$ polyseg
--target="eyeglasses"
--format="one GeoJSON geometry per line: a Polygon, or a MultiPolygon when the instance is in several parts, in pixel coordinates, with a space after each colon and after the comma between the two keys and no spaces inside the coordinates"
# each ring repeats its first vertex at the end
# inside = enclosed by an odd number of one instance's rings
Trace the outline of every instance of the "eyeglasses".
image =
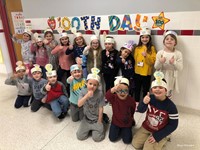
{"type": "Polygon", "coordinates": [[[129,92],[129,90],[127,89],[122,90],[124,89],[122,89],[117,91],[116,92],[116,93],[121,94],[128,94],[129,92]]]}

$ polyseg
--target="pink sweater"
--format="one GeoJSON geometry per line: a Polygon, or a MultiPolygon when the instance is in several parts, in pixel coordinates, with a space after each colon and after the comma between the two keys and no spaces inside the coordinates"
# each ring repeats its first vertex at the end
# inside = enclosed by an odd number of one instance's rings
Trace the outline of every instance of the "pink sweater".
{"type": "Polygon", "coordinates": [[[74,64],[75,63],[73,53],[69,54],[71,55],[66,55],[65,52],[68,48],[68,46],[63,46],[59,45],[55,47],[51,52],[51,54],[58,54],[59,60],[59,64],[62,69],[66,70],[70,70],[70,66],[74,64]]]}

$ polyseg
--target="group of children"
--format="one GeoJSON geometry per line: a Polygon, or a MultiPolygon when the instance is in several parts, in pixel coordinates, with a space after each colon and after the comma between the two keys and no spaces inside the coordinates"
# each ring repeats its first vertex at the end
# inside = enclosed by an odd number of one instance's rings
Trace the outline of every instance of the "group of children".
{"type": "MultiPolygon", "coordinates": [[[[165,48],[156,54],[156,50],[152,43],[152,39],[148,28],[145,28],[140,31],[140,36],[138,46],[131,40],[122,46],[119,53],[115,48],[115,41],[113,37],[107,36],[104,41],[105,49],[102,50],[99,38],[95,35],[91,37],[90,45],[87,46],[81,33],[75,33],[76,37],[74,40],[74,45],[71,45],[67,33],[60,33],[60,45],[54,40],[53,31],[46,31],[44,35],[44,41],[41,37],[37,37],[30,45],[31,35],[25,30],[22,41],[20,42],[22,46],[22,55],[25,67],[21,63],[17,62],[16,72],[12,77],[6,80],[6,84],[16,85],[18,88],[18,96],[15,103],[15,108],[20,108],[21,106],[28,107],[28,103],[31,96],[34,98],[31,104],[31,109],[34,113],[42,106],[44,106],[53,112],[57,118],[63,119],[70,108],[70,116],[74,122],[81,120],[80,125],[76,134],[79,140],[83,140],[87,138],[91,130],[93,141],[100,141],[104,139],[105,133],[106,114],[103,113],[103,108],[108,101],[112,108],[113,113],[109,133],[109,139],[113,142],[121,138],[125,144],[131,143],[137,149],[153,149],[156,147],[160,150],[166,142],[168,136],[178,127],[178,113],[175,104],[169,99],[172,95],[174,89],[178,90],[177,73],[183,66],[182,56],[181,52],[175,49],[177,42],[177,34],[173,31],[169,31],[165,33],[163,43],[165,48]],[[134,115],[135,110],[142,113],[147,111],[146,117],[140,129],[132,136],[132,126],[135,124],[134,115]],[[157,71],[154,74],[155,79],[151,82],[154,66],[157,71]],[[117,76],[120,69],[122,76],[117,76]],[[103,84],[105,81],[105,93],[103,84]],[[143,94],[141,99],[141,89],[143,94]],[[33,65],[34,61],[35,54],[35,65],[33,65]]],[[[13,39],[18,41],[15,34],[13,39]]]]}

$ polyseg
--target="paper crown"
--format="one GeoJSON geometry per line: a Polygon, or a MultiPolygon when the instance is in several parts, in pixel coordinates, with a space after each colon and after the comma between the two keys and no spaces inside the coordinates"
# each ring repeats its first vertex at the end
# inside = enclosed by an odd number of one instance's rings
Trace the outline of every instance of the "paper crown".
{"type": "Polygon", "coordinates": [[[77,37],[83,36],[82,35],[82,33],[78,32],[77,31],[76,27],[72,27],[74,28],[71,28],[71,32],[77,37]]]}
{"type": "Polygon", "coordinates": [[[56,70],[53,70],[53,66],[50,64],[46,64],[45,67],[46,71],[47,69],[46,76],[49,77],[56,76],[57,75],[56,70]]]}
{"type": "Polygon", "coordinates": [[[94,40],[98,40],[98,37],[96,35],[92,35],[94,36],[91,36],[90,40],[93,41],[94,40]]]}
{"type": "Polygon", "coordinates": [[[45,31],[44,29],[44,33],[48,32],[52,32],[53,34],[53,30],[49,28],[48,27],[45,31]]]}
{"type": "Polygon", "coordinates": [[[135,44],[136,43],[132,40],[129,40],[127,44],[126,42],[123,46],[125,48],[131,51],[132,53],[133,47],[135,44]]]}
{"type": "Polygon", "coordinates": [[[92,68],[91,71],[93,73],[88,74],[87,79],[87,80],[92,79],[96,80],[96,81],[100,82],[100,78],[98,74],[100,71],[98,68],[92,68]]]}
{"type": "Polygon", "coordinates": [[[60,34],[60,38],[67,37],[68,37],[68,34],[65,32],[61,33],[60,34]]]}
{"type": "Polygon", "coordinates": [[[80,65],[76,64],[72,65],[70,68],[70,72],[71,72],[75,70],[82,70],[82,67],[80,65]]]}
{"type": "Polygon", "coordinates": [[[36,42],[39,42],[44,40],[39,36],[39,34],[38,33],[34,33],[33,35],[36,42]]]}
{"type": "Polygon", "coordinates": [[[17,67],[15,68],[16,72],[20,70],[26,70],[24,65],[23,65],[22,61],[17,61],[16,63],[17,67]]]}
{"type": "Polygon", "coordinates": [[[33,33],[29,30],[25,29],[23,33],[23,34],[26,33],[31,36],[32,34],[33,33]]]}
{"type": "Polygon", "coordinates": [[[155,79],[156,80],[152,81],[151,88],[158,86],[159,86],[163,87],[167,89],[167,83],[161,79],[164,79],[164,74],[160,71],[156,71],[154,74],[155,79]]]}
{"type": "Polygon", "coordinates": [[[78,32],[74,35],[77,37],[82,37],[82,33],[78,32]]]}
{"type": "Polygon", "coordinates": [[[31,74],[33,74],[35,72],[42,72],[42,70],[38,64],[34,64],[33,66],[34,66],[31,70],[31,74]]]}
{"type": "Polygon", "coordinates": [[[126,84],[129,86],[129,80],[128,79],[121,76],[116,76],[118,77],[114,77],[116,78],[114,82],[114,84],[115,86],[119,84],[123,84],[121,83],[126,84]]]}
{"type": "Polygon", "coordinates": [[[113,37],[106,37],[104,44],[105,43],[113,43],[114,45],[114,41],[115,42],[113,37]]]}
{"type": "Polygon", "coordinates": [[[145,27],[140,30],[140,35],[151,35],[151,30],[149,28],[145,27]]]}
{"type": "Polygon", "coordinates": [[[164,38],[165,37],[170,34],[175,35],[173,36],[177,37],[177,33],[174,31],[166,31],[168,32],[164,32],[163,36],[164,34],[164,38]]]}

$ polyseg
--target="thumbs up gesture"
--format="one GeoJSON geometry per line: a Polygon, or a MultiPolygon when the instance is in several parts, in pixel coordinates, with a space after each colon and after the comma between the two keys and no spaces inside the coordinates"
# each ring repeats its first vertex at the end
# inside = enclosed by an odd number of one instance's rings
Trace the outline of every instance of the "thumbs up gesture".
{"type": "Polygon", "coordinates": [[[174,64],[175,58],[174,60],[174,55],[169,61],[170,64],[174,64]]]}
{"type": "Polygon", "coordinates": [[[46,91],[50,91],[51,90],[51,86],[49,81],[45,87],[46,91]]]}
{"type": "Polygon", "coordinates": [[[87,96],[88,94],[88,98],[93,97],[94,92],[91,90],[89,92],[88,90],[87,96]]]}
{"type": "Polygon", "coordinates": [[[160,63],[164,64],[166,62],[166,58],[165,57],[164,58],[162,54],[161,57],[159,61],[160,61],[160,63]]]}
{"type": "Polygon", "coordinates": [[[150,102],[150,95],[149,91],[145,97],[144,97],[143,101],[146,105],[147,104],[150,102]]]}

